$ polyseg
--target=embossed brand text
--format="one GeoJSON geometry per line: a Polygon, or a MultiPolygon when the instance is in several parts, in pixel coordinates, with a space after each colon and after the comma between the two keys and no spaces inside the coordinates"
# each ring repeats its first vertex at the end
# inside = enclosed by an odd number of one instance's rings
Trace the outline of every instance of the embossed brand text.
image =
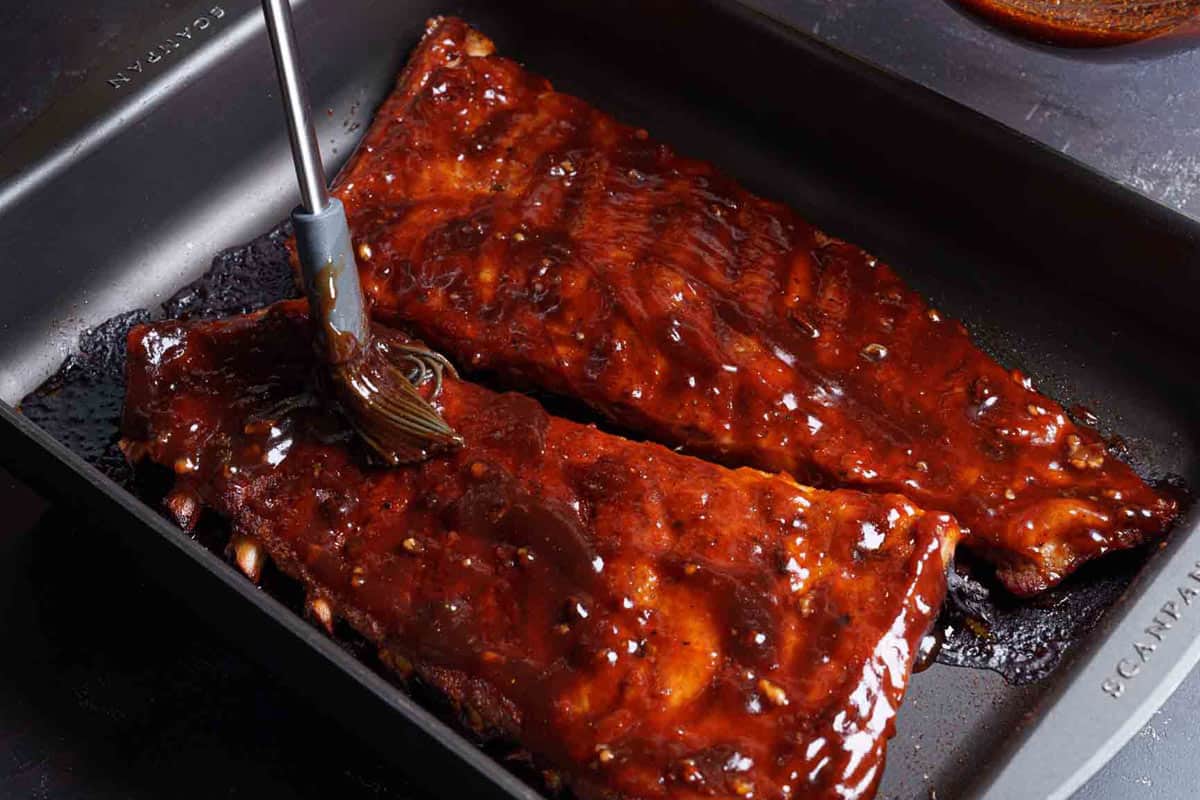
{"type": "Polygon", "coordinates": [[[207,32],[226,16],[226,11],[220,6],[214,5],[207,13],[201,14],[140,56],[122,70],[106,80],[112,89],[122,89],[144,76],[147,71],[177,51],[192,43],[207,32]]]}
{"type": "Polygon", "coordinates": [[[1133,642],[1130,654],[1118,661],[1112,674],[1101,683],[1101,690],[1111,698],[1120,698],[1125,692],[1129,682],[1138,676],[1143,666],[1151,660],[1158,648],[1194,602],[1200,601],[1200,562],[1197,562],[1186,576],[1186,580],[1176,587],[1176,597],[1166,601],[1144,630],[1143,635],[1133,642]]]}

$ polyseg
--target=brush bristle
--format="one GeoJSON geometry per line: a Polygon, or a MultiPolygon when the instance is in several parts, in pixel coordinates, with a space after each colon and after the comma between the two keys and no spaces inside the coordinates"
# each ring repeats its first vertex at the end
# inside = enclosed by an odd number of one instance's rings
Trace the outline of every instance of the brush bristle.
{"type": "Polygon", "coordinates": [[[383,461],[393,465],[421,461],[434,454],[461,446],[463,440],[441,417],[430,401],[440,391],[443,372],[448,369],[453,376],[453,367],[440,355],[424,348],[408,345],[399,345],[376,338],[353,359],[332,368],[332,376],[338,399],[360,436],[383,461]],[[419,388],[432,381],[428,400],[419,388]],[[401,368],[402,363],[411,366],[408,372],[401,368]]]}

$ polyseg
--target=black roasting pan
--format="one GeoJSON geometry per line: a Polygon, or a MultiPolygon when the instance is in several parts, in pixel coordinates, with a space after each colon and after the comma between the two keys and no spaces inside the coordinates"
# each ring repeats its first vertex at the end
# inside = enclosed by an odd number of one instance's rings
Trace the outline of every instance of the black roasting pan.
{"type": "MultiPolygon", "coordinates": [[[[713,161],[761,194],[786,200],[829,232],[860,244],[891,263],[941,309],[965,321],[983,347],[1068,407],[1086,406],[1145,476],[1183,486],[1200,486],[1200,387],[1194,369],[1200,336],[1193,311],[1200,288],[1200,225],[974,112],[772,21],[733,0],[498,1],[304,0],[295,13],[325,155],[335,165],[345,160],[431,14],[461,14],[495,39],[500,49],[574,93],[693,155],[713,161]]],[[[254,239],[287,215],[296,193],[269,53],[256,1],[209,0],[179,9],[69,100],[60,103],[0,155],[0,252],[8,281],[0,296],[0,461],[107,530],[139,561],[305,694],[448,796],[539,797],[524,781],[410,698],[348,647],[321,634],[272,593],[252,587],[214,550],[183,534],[151,507],[95,468],[83,438],[51,434],[14,409],[56,370],[86,330],[134,308],[154,309],[205,270],[216,252],[254,239]]],[[[1048,679],[1017,686],[991,671],[936,665],[915,677],[891,748],[881,798],[966,798],[969,784],[1001,761],[996,755],[1038,719],[1045,702],[1092,678],[1116,637],[1126,635],[1122,614],[1155,608],[1141,590],[1149,578],[1200,548],[1187,516],[1163,552],[1151,555],[1117,605],[1048,679]]],[[[1200,614],[1185,616],[1121,701],[1132,725],[1162,701],[1196,659],[1200,614]]],[[[1119,737],[1096,746],[1091,771],[1120,745],[1119,737]]],[[[96,423],[94,407],[76,420],[76,430],[96,423]]],[[[1096,679],[1095,707],[1106,708],[1096,679]]]]}

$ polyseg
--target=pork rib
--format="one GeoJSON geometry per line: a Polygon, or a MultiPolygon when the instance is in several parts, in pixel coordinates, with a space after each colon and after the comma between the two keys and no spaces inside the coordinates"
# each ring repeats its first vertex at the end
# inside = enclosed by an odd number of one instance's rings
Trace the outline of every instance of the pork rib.
{"type": "Polygon", "coordinates": [[[497,393],[448,377],[435,402],[467,444],[455,455],[391,470],[366,466],[343,422],[302,399],[314,365],[304,305],[292,301],[249,316],[213,322],[155,323],[131,331],[123,445],[128,455],[169,465],[177,475],[167,503],[185,528],[208,506],[230,521],[239,563],[253,576],[265,555],[306,588],[315,617],[326,623],[341,616],[379,648],[385,662],[443,689],[480,730],[519,742],[584,798],[869,797],[881,774],[885,747],[920,638],[937,614],[958,529],[949,515],[922,512],[901,496],[817,490],[750,469],[729,469],[550,416],[526,396],[497,393]]]}
{"type": "Polygon", "coordinates": [[[491,42],[458,19],[435,19],[338,184],[360,249],[362,278],[378,318],[403,324],[462,363],[580,399],[630,429],[724,462],[792,472],[801,482],[905,494],[923,506],[951,511],[965,528],[964,542],[996,563],[1001,579],[1019,595],[1053,586],[1085,560],[1162,534],[1176,512],[1175,501],[1147,486],[1126,464],[1109,454],[1097,432],[1072,422],[1060,405],[1034,391],[1025,376],[1006,370],[973,346],[964,328],[927,305],[893,270],[853,245],[827,237],[783,205],[754,196],[707,164],[684,158],[638,129],[627,127],[493,52],[491,42]]]}

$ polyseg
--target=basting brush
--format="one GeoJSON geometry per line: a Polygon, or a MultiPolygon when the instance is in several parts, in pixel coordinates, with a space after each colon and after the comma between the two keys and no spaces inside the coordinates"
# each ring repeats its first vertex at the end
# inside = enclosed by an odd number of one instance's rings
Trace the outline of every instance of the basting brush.
{"type": "Polygon", "coordinates": [[[304,84],[299,67],[289,0],[262,0],[286,114],[292,153],[300,189],[301,204],[291,215],[305,292],[308,297],[318,353],[326,365],[324,385],[361,438],[382,460],[393,465],[422,459],[435,452],[460,445],[462,440],[444,421],[416,387],[432,378],[436,396],[444,369],[453,369],[441,355],[420,347],[400,346],[373,335],[362,292],[343,203],[329,194],[304,84]]]}

